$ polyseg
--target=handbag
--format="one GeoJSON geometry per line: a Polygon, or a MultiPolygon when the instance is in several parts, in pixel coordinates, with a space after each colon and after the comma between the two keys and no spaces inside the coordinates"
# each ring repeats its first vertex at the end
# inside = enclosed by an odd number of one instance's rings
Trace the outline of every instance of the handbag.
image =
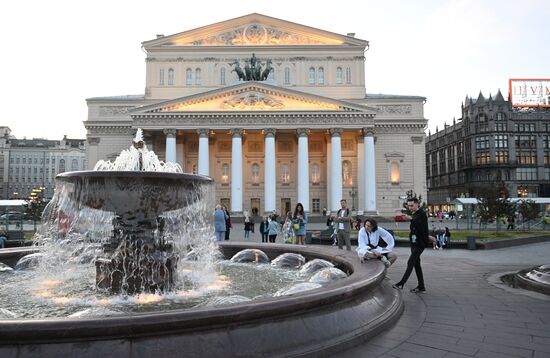
{"type": "Polygon", "coordinates": [[[298,222],[297,222],[293,224],[293,228],[296,230],[299,230],[300,226],[298,222]]]}

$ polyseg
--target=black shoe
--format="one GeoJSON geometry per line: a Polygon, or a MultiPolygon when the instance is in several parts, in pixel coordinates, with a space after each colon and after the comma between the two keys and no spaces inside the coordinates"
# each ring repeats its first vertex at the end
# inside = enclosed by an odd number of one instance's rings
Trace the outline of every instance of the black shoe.
{"type": "Polygon", "coordinates": [[[403,285],[401,284],[395,283],[397,284],[393,284],[392,287],[395,289],[403,290],[403,285]]]}
{"type": "Polygon", "coordinates": [[[410,290],[410,292],[415,293],[426,293],[426,289],[424,288],[417,287],[415,288],[410,290]]]}

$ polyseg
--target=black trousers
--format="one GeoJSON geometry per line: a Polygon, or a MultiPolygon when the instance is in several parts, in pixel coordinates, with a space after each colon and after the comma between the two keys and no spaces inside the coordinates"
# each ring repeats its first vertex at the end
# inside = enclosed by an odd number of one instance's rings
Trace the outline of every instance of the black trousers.
{"type": "Polygon", "coordinates": [[[401,280],[396,284],[404,286],[411,274],[414,267],[418,282],[418,287],[425,289],[423,274],[421,266],[421,261],[420,257],[425,248],[420,248],[415,246],[411,246],[411,254],[408,260],[406,270],[401,280]]]}
{"type": "Polygon", "coordinates": [[[268,238],[270,236],[266,233],[262,233],[262,242],[268,242],[268,238]]]}

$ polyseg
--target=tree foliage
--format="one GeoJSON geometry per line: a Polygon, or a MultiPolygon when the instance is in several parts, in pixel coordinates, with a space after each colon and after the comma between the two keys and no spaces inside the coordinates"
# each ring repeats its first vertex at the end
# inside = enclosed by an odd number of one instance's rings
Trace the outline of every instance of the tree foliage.
{"type": "Polygon", "coordinates": [[[427,211],[427,203],[422,201],[422,197],[421,195],[417,195],[413,190],[408,190],[406,193],[406,198],[404,202],[402,204],[402,208],[401,212],[404,214],[408,215],[412,215],[412,214],[408,208],[407,201],[413,198],[417,198],[420,204],[420,208],[425,211],[427,211]]]}
{"type": "Polygon", "coordinates": [[[540,212],[540,209],[538,203],[537,205],[534,201],[527,199],[523,199],[525,200],[520,200],[517,206],[517,211],[521,214],[522,220],[523,222],[527,222],[531,220],[533,220],[537,218],[540,212]]]}
{"type": "MultiPolygon", "coordinates": [[[[503,183],[499,185],[493,186],[487,186],[483,191],[479,191],[484,195],[478,197],[477,213],[480,219],[480,223],[486,224],[494,219],[498,220],[499,217],[508,217],[514,215],[515,211],[515,204],[510,201],[508,191],[503,183]]],[[[497,222],[496,228],[498,232],[499,226],[497,222]]]]}

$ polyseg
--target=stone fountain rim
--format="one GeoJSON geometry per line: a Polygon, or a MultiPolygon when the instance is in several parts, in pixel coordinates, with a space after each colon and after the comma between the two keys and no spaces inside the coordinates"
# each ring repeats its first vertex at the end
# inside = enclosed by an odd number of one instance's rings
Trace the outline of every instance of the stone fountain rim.
{"type": "Polygon", "coordinates": [[[197,174],[187,173],[162,172],[156,171],[120,171],[98,170],[87,170],[83,171],[73,171],[61,173],[56,176],[56,180],[69,181],[73,178],[146,178],[157,179],[188,180],[196,181],[197,182],[210,183],[214,181],[213,179],[207,176],[197,174]]]}
{"type": "MultiPolygon", "coordinates": [[[[327,250],[284,244],[228,243],[221,243],[220,247],[226,256],[228,251],[255,248],[262,249],[270,256],[288,252],[300,253],[308,258],[317,258],[328,259],[350,271],[350,276],[326,287],[287,296],[269,298],[223,306],[173,310],[168,312],[153,312],[131,315],[94,318],[52,318],[28,320],[0,320],[0,346],[4,344],[47,342],[51,340],[72,341],[84,341],[102,339],[115,339],[123,337],[142,337],[164,335],[190,331],[198,331],[216,326],[239,323],[244,324],[266,319],[299,314],[324,308],[354,300],[380,285],[385,276],[385,268],[382,263],[376,260],[361,265],[355,253],[340,251],[336,254],[327,250]]],[[[402,300],[399,292],[393,307],[388,308],[389,316],[398,315],[402,307],[402,300]]]]}

